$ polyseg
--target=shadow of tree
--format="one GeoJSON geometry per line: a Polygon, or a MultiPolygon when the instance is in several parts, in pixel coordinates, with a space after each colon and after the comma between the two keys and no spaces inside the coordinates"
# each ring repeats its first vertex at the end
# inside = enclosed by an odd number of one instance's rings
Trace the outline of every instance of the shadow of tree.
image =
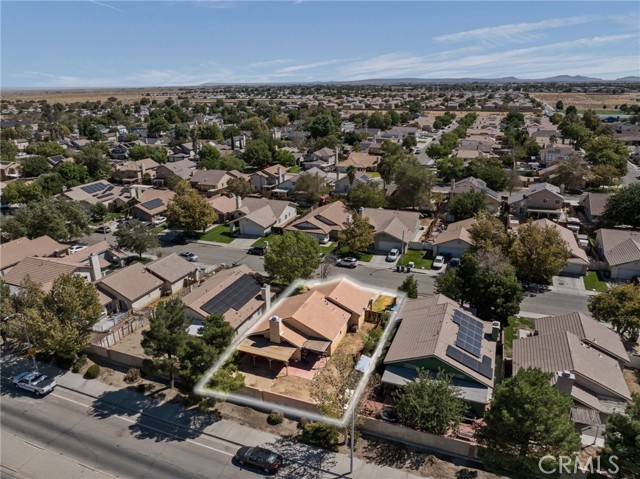
{"type": "Polygon", "coordinates": [[[475,470],[465,469],[460,470],[456,472],[456,478],[459,479],[474,479],[478,478],[479,473],[475,470]]]}
{"type": "Polygon", "coordinates": [[[283,456],[285,460],[284,466],[278,472],[279,479],[320,479],[325,476],[326,472],[330,470],[337,465],[336,454],[331,451],[306,445],[302,443],[296,442],[290,437],[283,437],[272,443],[269,443],[264,446],[277,452],[283,456]]]}
{"type": "Polygon", "coordinates": [[[92,415],[100,419],[105,419],[115,415],[121,415],[132,416],[154,407],[160,403],[160,399],[155,395],[144,395],[139,393],[136,386],[131,386],[126,388],[114,391],[107,391],[94,401],[92,405],[92,415]]]}
{"type": "MultiPolygon", "coordinates": [[[[21,346],[15,347],[13,343],[5,344],[2,353],[2,358],[0,363],[2,371],[0,394],[1,396],[18,397],[38,397],[34,393],[21,389],[15,387],[12,382],[13,379],[16,375],[26,371],[34,371],[32,359],[22,355],[24,351],[21,346]]],[[[51,378],[55,378],[65,373],[60,368],[54,365],[38,361],[37,365],[38,371],[51,378]]]]}
{"type": "Polygon", "coordinates": [[[386,466],[400,469],[406,467],[413,470],[419,470],[426,465],[431,466],[437,462],[437,458],[431,454],[412,450],[403,445],[390,443],[369,439],[364,448],[364,454],[368,461],[380,466],[386,466]]]}
{"type": "Polygon", "coordinates": [[[137,439],[152,439],[157,442],[168,441],[182,441],[199,437],[207,427],[221,420],[221,415],[216,411],[203,413],[197,409],[185,409],[181,400],[176,399],[168,402],[160,403],[144,410],[144,414],[139,415],[135,424],[131,425],[129,428],[137,439]]]}

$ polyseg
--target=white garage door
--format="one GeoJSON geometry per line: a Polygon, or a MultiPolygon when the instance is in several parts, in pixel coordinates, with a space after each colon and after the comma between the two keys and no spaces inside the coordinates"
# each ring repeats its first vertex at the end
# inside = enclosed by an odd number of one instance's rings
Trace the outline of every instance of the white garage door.
{"type": "Polygon", "coordinates": [[[583,265],[575,263],[570,263],[569,265],[562,270],[561,274],[574,275],[581,275],[583,270],[583,265]]]}
{"type": "Polygon", "coordinates": [[[380,251],[389,251],[394,248],[399,249],[401,248],[401,242],[399,241],[393,241],[389,240],[385,241],[381,240],[376,242],[376,249],[380,251]]]}

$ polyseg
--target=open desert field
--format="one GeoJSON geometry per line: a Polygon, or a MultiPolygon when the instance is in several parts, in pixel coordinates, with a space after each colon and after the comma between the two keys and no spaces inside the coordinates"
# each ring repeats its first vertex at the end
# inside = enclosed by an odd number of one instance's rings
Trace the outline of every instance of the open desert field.
{"type": "Polygon", "coordinates": [[[553,107],[558,100],[562,100],[565,108],[573,104],[579,110],[591,109],[598,110],[614,110],[618,107],[623,104],[631,105],[640,104],[640,91],[636,92],[619,94],[603,94],[595,93],[573,92],[566,93],[562,92],[552,93],[549,92],[531,93],[532,97],[553,107]]]}
{"type": "Polygon", "coordinates": [[[184,94],[183,88],[124,88],[120,89],[116,88],[106,89],[63,89],[59,90],[53,89],[46,90],[42,89],[24,90],[4,90],[2,93],[2,99],[12,101],[36,101],[45,100],[50,103],[54,103],[58,102],[63,104],[88,101],[100,101],[104,102],[111,97],[115,97],[124,104],[132,103],[149,94],[150,98],[163,98],[173,97],[174,99],[180,94],[184,94]]]}

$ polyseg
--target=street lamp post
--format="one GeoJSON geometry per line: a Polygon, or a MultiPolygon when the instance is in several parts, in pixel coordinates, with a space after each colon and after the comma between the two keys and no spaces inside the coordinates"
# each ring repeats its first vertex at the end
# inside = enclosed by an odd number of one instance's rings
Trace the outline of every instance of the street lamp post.
{"type": "MultiPolygon", "coordinates": [[[[15,316],[20,316],[22,319],[22,326],[23,324],[26,339],[29,346],[29,350],[30,350],[34,347],[33,346],[29,337],[27,324],[26,323],[24,314],[19,312],[8,316],[3,319],[3,321],[6,321],[11,318],[15,316]]],[[[35,354],[31,356],[32,358],[33,363],[35,371],[38,371],[37,362],[36,364],[35,354]]]]}
{"type": "Polygon", "coordinates": [[[350,473],[353,473],[354,467],[354,447],[355,425],[355,421],[356,411],[355,408],[351,417],[351,422],[350,445],[350,450],[351,448],[350,455],[350,473]]]}

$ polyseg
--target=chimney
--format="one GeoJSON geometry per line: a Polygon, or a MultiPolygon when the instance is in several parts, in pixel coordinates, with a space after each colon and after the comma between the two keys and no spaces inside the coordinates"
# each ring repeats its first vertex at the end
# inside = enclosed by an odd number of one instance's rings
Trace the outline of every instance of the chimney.
{"type": "Polygon", "coordinates": [[[337,170],[338,162],[338,146],[336,146],[335,149],[335,155],[334,153],[335,161],[335,166],[337,170]]]}
{"type": "Polygon", "coordinates": [[[102,274],[99,261],[99,257],[96,253],[92,253],[89,257],[91,282],[94,282],[102,278],[102,274]]]}
{"type": "Polygon", "coordinates": [[[282,168],[283,167],[279,166],[277,168],[277,185],[278,185],[283,181],[283,177],[282,168]]]}
{"type": "Polygon", "coordinates": [[[362,206],[360,208],[359,206],[358,212],[360,216],[364,216],[364,212],[365,208],[362,206]]]}
{"type": "Polygon", "coordinates": [[[271,307],[271,295],[270,286],[269,284],[265,284],[261,289],[261,295],[262,299],[265,303],[265,311],[269,311],[271,307]]]}
{"type": "Polygon", "coordinates": [[[236,209],[239,210],[242,206],[242,198],[239,196],[235,196],[236,204],[236,209]]]}
{"type": "Polygon", "coordinates": [[[496,342],[499,340],[500,336],[501,323],[498,321],[494,321],[492,324],[492,328],[491,339],[496,342]]]}
{"type": "Polygon", "coordinates": [[[269,338],[270,342],[279,344],[281,341],[281,319],[277,316],[272,316],[269,321],[269,338]]]}
{"type": "Polygon", "coordinates": [[[566,370],[557,372],[555,377],[556,381],[555,385],[557,389],[566,394],[570,395],[575,380],[575,376],[569,371],[566,370]]]}

